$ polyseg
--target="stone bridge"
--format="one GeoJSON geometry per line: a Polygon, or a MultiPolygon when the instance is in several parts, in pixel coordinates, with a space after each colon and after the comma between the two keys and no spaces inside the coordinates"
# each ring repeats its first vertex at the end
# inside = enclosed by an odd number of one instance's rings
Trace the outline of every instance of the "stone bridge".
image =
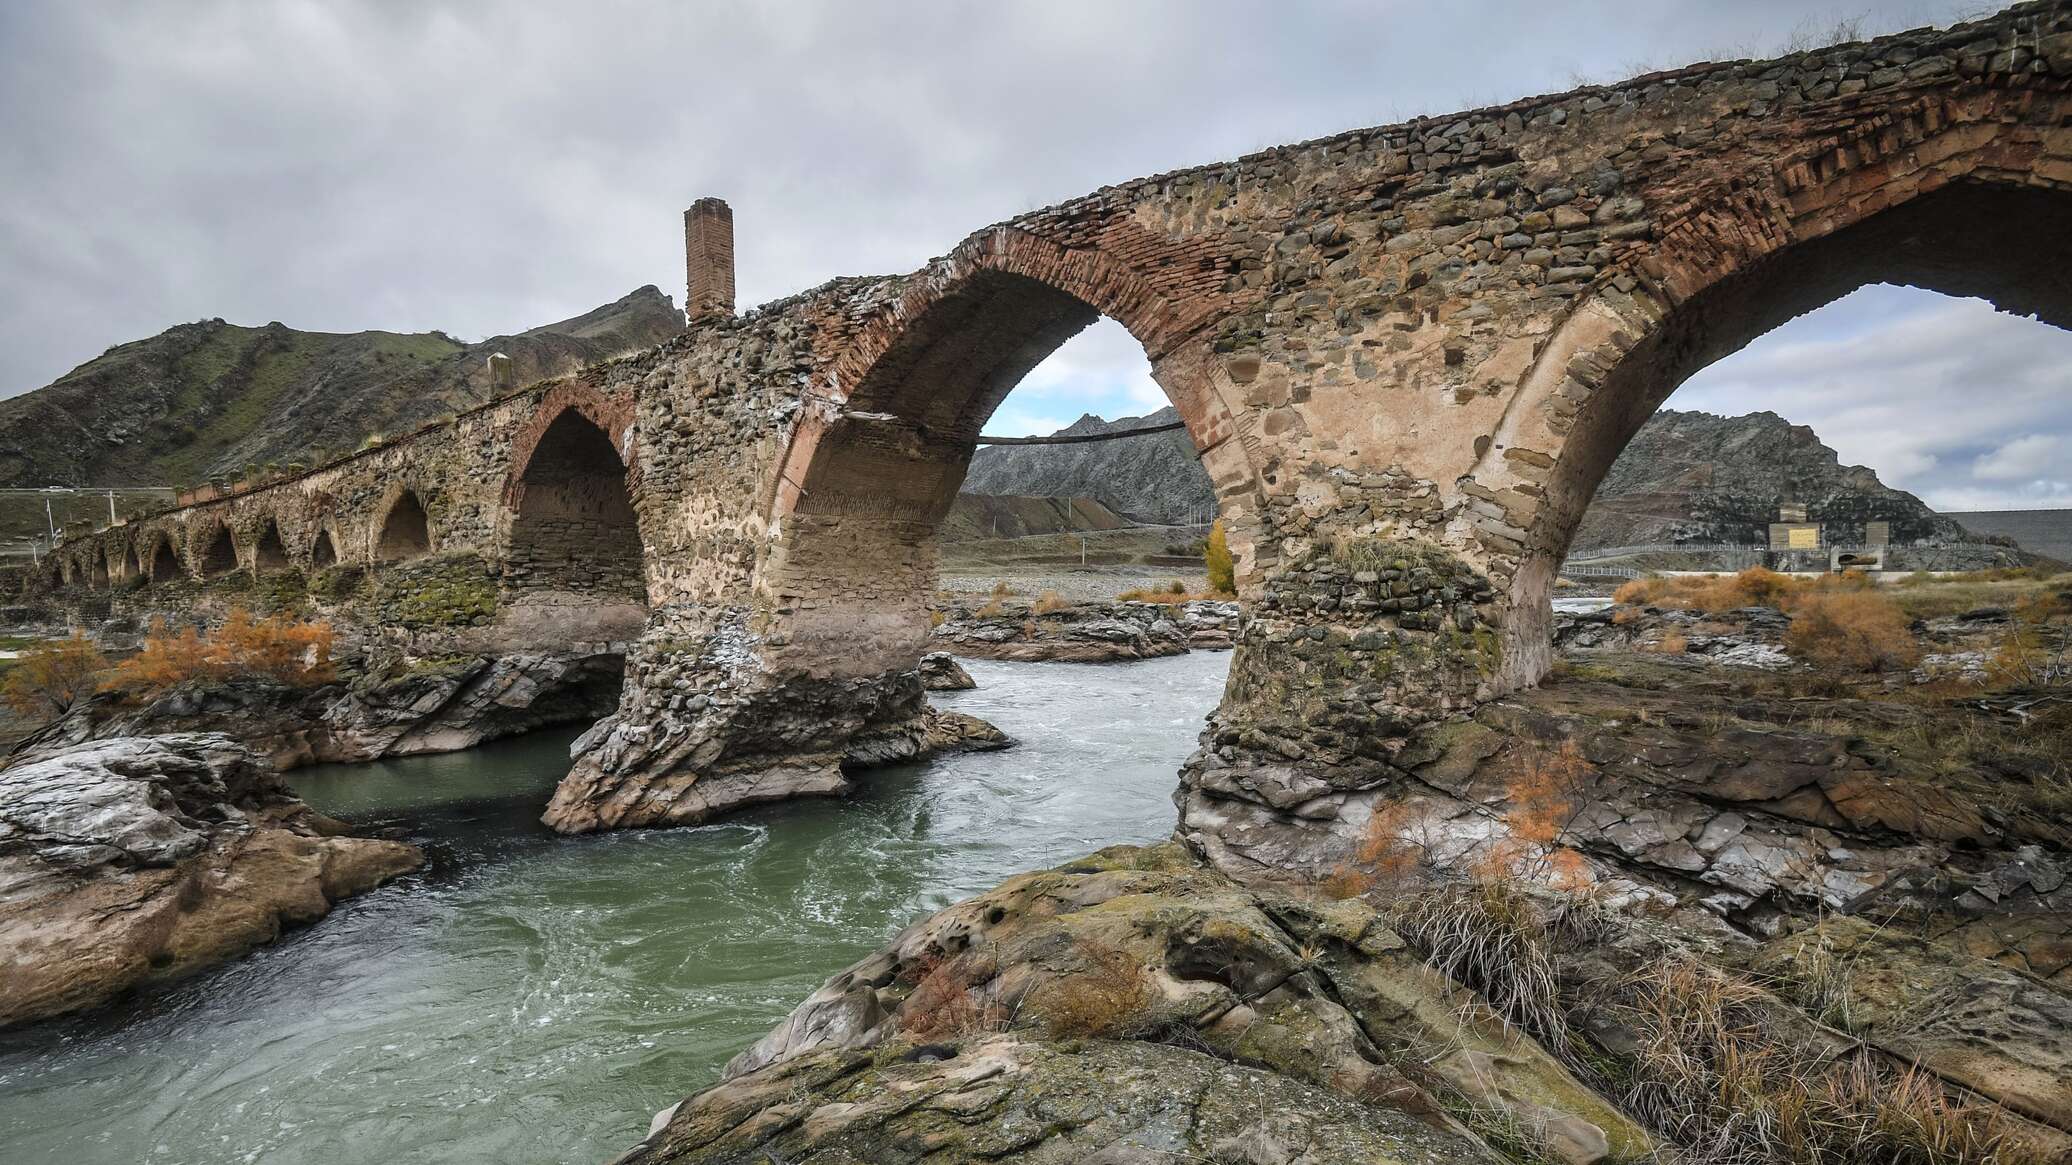
{"type": "Polygon", "coordinates": [[[934,537],[988,416],[1026,371],[1102,314],[1138,338],[1212,472],[1249,612],[1223,701],[1181,778],[1182,833],[1226,863],[1289,860],[1265,839],[1298,822],[1322,839],[1354,837],[1409,730],[1540,679],[1550,665],[1548,591],[1574,525],[1604,471],[1640,423],[1690,374],[1788,319],[1874,281],[1918,285],[2072,325],[2072,1],[2024,4],[1982,21],[1753,62],[1708,64],[1486,109],[1352,132],[1122,184],[979,231],[915,274],[839,280],[735,316],[730,211],[709,199],[687,214],[691,327],[659,348],[546,384],[304,476],[131,524],[64,547],[58,569],[75,584],[467,555],[489,564],[513,613],[554,607],[608,623],[641,620],[618,711],[582,738],[546,819],[564,831],[691,821],[748,801],[846,787],[839,765],[863,743],[914,732],[937,552],[934,537]]]}

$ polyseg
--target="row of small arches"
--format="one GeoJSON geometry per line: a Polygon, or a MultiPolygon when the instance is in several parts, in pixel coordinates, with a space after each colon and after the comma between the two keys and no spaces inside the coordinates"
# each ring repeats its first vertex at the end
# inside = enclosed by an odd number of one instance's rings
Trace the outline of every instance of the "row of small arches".
{"type": "MultiPolygon", "coordinates": [[[[103,587],[140,576],[151,584],[184,577],[221,578],[245,567],[229,525],[218,522],[193,557],[195,566],[191,574],[176,551],[172,534],[162,531],[148,540],[148,562],[135,544],[125,547],[111,569],[110,556],[98,549],[83,558],[62,557],[58,568],[63,583],[103,587]]],[[[416,493],[405,490],[389,508],[372,549],[372,561],[377,564],[402,561],[430,554],[433,545],[428,514],[416,493]]],[[[295,569],[277,520],[267,519],[250,556],[249,568],[258,575],[295,569]]],[[[336,532],[327,525],[319,530],[309,551],[309,569],[322,570],[338,565],[342,559],[336,532]]]]}

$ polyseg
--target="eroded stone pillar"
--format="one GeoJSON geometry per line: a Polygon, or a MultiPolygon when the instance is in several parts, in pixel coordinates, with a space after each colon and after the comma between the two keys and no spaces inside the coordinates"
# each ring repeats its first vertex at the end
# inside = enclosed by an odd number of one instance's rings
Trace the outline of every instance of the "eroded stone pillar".
{"type": "Polygon", "coordinates": [[[1485,575],[1446,548],[1423,540],[1365,537],[1314,544],[1306,554],[1269,573],[1248,610],[1223,700],[1180,776],[1178,836],[1235,874],[1299,871],[1321,873],[1351,852],[1381,789],[1401,775],[1395,763],[1420,727],[1469,708],[1486,696],[1501,664],[1499,592],[1485,575]]]}

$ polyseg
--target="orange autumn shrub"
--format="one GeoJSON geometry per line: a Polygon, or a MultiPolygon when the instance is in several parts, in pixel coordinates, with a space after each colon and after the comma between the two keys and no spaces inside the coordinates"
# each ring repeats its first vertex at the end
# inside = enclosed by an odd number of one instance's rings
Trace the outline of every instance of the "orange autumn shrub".
{"type": "Polygon", "coordinates": [[[1872,672],[1909,668],[1919,658],[1920,649],[1900,608],[1892,600],[1865,589],[1816,590],[1799,598],[1792,606],[1792,622],[1785,635],[1785,646],[1791,654],[1823,667],[1872,672]]]}
{"type": "Polygon", "coordinates": [[[22,717],[42,720],[55,719],[96,690],[100,676],[107,669],[107,661],[96,645],[76,629],[68,639],[38,644],[23,651],[0,685],[0,700],[22,717]]]}
{"type": "Polygon", "coordinates": [[[329,623],[293,620],[281,615],[257,621],[241,608],[233,610],[223,625],[204,636],[191,626],[172,634],[162,618],[154,619],[139,653],[115,666],[102,687],[148,697],[189,681],[216,681],[245,676],[264,676],[287,684],[312,685],[329,681],[333,676],[331,655],[335,634],[329,623]]]}

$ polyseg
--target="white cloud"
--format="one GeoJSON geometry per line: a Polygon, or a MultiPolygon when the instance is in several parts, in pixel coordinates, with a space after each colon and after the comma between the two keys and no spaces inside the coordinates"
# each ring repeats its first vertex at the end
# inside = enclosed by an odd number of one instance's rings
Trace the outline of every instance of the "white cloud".
{"type": "Polygon", "coordinates": [[[1972,472],[1975,477],[2001,481],[2034,480],[2051,471],[2064,468],[2065,462],[2060,450],[2064,442],[2059,435],[2038,433],[2020,437],[2007,442],[1991,453],[1977,458],[1973,463],[1972,472]]]}
{"type": "Polygon", "coordinates": [[[1950,298],[1916,288],[1870,286],[1781,327],[1695,375],[1670,398],[1667,406],[1733,415],[1767,409],[1812,428],[1848,463],[1871,466],[1887,484],[1913,492],[1940,509],[2025,508],[2059,505],[2050,481],[2064,459],[2045,455],[2072,434],[2072,332],[1996,311],[1982,300],[1950,298]]]}

